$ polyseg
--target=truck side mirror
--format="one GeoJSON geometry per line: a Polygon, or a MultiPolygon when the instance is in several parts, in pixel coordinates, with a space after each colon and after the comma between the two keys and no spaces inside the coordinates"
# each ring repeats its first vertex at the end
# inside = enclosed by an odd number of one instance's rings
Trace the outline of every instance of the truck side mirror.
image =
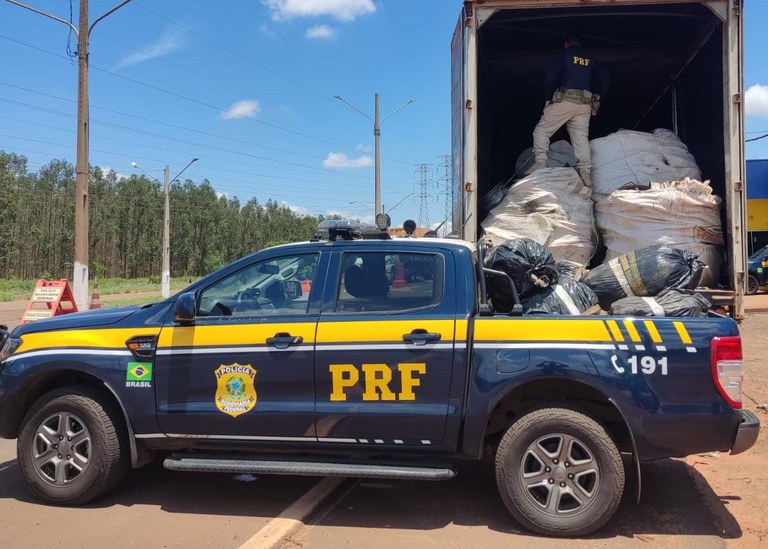
{"type": "Polygon", "coordinates": [[[176,301],[174,311],[174,321],[178,323],[190,323],[194,321],[196,312],[196,300],[194,291],[179,295],[176,301]]]}

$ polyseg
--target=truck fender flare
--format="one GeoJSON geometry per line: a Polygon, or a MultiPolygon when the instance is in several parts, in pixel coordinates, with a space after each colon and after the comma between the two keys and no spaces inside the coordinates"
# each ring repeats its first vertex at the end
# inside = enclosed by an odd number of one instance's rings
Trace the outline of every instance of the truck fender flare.
{"type": "Polygon", "coordinates": [[[616,400],[612,396],[607,399],[616,409],[621,416],[625,424],[630,437],[632,448],[632,462],[634,466],[634,471],[636,479],[636,490],[635,497],[636,503],[640,503],[642,485],[641,466],[637,445],[631,425],[623,411],[616,400]]]}
{"type": "Polygon", "coordinates": [[[131,464],[134,469],[138,468],[147,463],[151,458],[152,455],[142,449],[140,450],[137,445],[135,436],[129,416],[120,398],[117,393],[109,384],[102,380],[103,385],[108,389],[118,404],[123,415],[127,431],[130,451],[131,464]]]}

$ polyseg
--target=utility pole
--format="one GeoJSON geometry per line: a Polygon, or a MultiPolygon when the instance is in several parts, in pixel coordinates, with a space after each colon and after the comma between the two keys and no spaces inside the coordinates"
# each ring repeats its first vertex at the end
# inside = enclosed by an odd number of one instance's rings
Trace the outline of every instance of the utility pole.
{"type": "Polygon", "coordinates": [[[380,107],[379,94],[375,93],[374,139],[375,143],[374,147],[375,149],[374,157],[375,169],[375,216],[383,212],[383,208],[381,202],[380,163],[380,107]]]}
{"type": "Polygon", "coordinates": [[[170,294],[170,202],[169,198],[170,188],[170,169],[167,163],[164,172],[164,189],[165,193],[164,210],[163,240],[162,259],[161,290],[161,296],[166,299],[170,294]]]}
{"type": "Polygon", "coordinates": [[[335,98],[341,101],[370,120],[374,123],[374,132],[375,150],[374,154],[375,172],[375,216],[383,212],[381,200],[380,163],[380,146],[381,124],[395,114],[416,101],[411,99],[382,119],[380,119],[379,94],[375,92],[375,110],[374,117],[372,117],[354,105],[350,103],[337,94],[335,98]]]}
{"type": "MultiPolygon", "coordinates": [[[[170,168],[167,163],[164,170],[164,209],[162,247],[161,288],[161,296],[166,299],[170,294],[170,184],[178,179],[191,165],[200,159],[195,156],[172,180],[170,177],[170,168]]],[[[159,184],[160,182],[154,177],[148,173],[135,162],[131,162],[131,166],[145,174],[145,175],[159,184]]]]}
{"type": "Polygon", "coordinates": [[[88,291],[89,269],[89,235],[88,231],[89,213],[88,203],[89,179],[89,102],[88,79],[88,23],[88,0],[80,0],[80,11],[77,54],[78,58],[78,103],[77,126],[77,150],[75,192],[75,250],[73,280],[73,295],[79,311],[89,308],[88,291]]]}
{"type": "Polygon", "coordinates": [[[8,2],[67,25],[78,36],[78,104],[77,127],[77,149],[75,195],[75,208],[73,293],[78,310],[85,310],[89,308],[88,293],[89,271],[88,267],[89,237],[88,233],[89,215],[88,207],[89,177],[89,104],[88,73],[89,53],[88,48],[90,35],[95,25],[131,1],[125,0],[100,16],[89,26],[88,9],[88,0],[80,0],[79,19],[79,26],[75,27],[71,22],[15,0],[5,0],[8,2]]]}

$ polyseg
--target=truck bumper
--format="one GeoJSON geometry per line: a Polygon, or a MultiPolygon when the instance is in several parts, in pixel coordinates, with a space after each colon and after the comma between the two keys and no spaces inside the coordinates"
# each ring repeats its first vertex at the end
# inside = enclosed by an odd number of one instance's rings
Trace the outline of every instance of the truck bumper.
{"type": "Polygon", "coordinates": [[[755,443],[759,434],[760,422],[755,414],[748,410],[742,410],[742,421],[739,426],[731,449],[731,455],[742,453],[752,447],[755,443]]]}

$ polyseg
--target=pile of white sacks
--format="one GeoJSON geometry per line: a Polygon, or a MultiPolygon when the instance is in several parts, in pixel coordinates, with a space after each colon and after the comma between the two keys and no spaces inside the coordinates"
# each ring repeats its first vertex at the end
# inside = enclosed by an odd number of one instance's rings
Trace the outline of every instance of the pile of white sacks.
{"type": "MultiPolygon", "coordinates": [[[[708,181],[702,182],[700,170],[687,148],[672,131],[659,129],[651,133],[623,130],[592,141],[592,189],[585,187],[574,168],[575,160],[567,142],[553,143],[548,166],[520,180],[508,189],[502,202],[491,211],[482,223],[485,236],[497,245],[507,240],[528,237],[547,247],[557,261],[569,261],[585,266],[594,253],[599,230],[607,250],[605,262],[629,252],[658,244],[693,252],[707,265],[701,281],[702,286],[716,287],[722,263],[724,242],[720,214],[721,199],[713,194],[708,181]]],[[[523,167],[527,158],[524,151],[518,164],[523,167]]]]}

